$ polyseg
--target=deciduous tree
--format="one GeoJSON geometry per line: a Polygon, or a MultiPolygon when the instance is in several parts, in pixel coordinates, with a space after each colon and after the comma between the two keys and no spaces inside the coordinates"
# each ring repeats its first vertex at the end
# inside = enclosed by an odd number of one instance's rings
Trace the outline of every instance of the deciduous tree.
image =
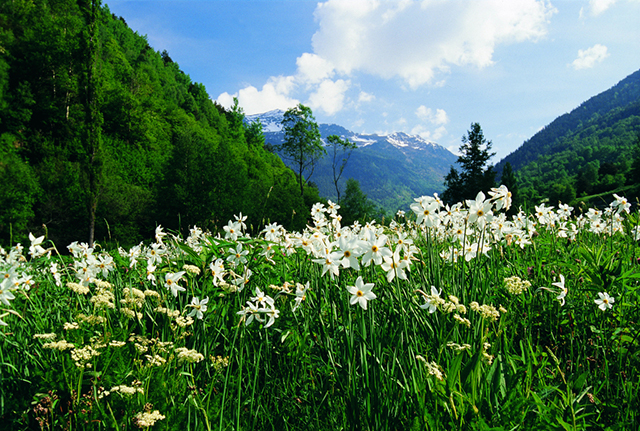
{"type": "Polygon", "coordinates": [[[322,143],[319,128],[310,108],[300,104],[295,107],[291,108],[285,112],[282,122],[284,134],[285,134],[284,141],[279,147],[284,157],[292,160],[296,168],[295,170],[299,185],[301,197],[304,193],[304,185],[308,182],[319,159],[325,155],[326,151],[322,143]]]}
{"type": "Polygon", "coordinates": [[[338,135],[329,135],[327,140],[331,145],[333,156],[332,168],[334,185],[336,189],[338,204],[340,201],[340,190],[338,184],[347,163],[353,150],[357,148],[356,144],[348,139],[343,140],[338,135]],[[338,164],[338,155],[341,154],[342,160],[338,164]]]}

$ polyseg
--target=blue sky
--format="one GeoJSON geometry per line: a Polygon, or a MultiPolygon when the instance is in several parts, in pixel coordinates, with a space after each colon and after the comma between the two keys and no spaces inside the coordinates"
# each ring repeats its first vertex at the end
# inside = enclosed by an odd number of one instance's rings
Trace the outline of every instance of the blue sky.
{"type": "Polygon", "coordinates": [[[541,0],[400,0],[396,1],[354,0],[303,1],[223,0],[140,0],[136,1],[103,0],[114,14],[123,17],[132,29],[145,36],[156,51],[167,50],[170,56],[193,81],[203,83],[212,99],[228,107],[236,96],[247,115],[304,104],[311,107],[318,123],[336,123],[356,132],[384,134],[402,131],[429,139],[455,151],[472,122],[479,122],[487,139],[492,140],[496,163],[553,120],[640,69],[640,0],[545,1],[541,0]]]}

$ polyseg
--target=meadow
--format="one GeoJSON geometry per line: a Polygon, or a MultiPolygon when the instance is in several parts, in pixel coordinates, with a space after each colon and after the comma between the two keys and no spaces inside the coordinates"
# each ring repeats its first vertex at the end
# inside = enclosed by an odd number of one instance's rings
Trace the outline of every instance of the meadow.
{"type": "Polygon", "coordinates": [[[314,205],[309,226],[302,232],[288,232],[274,222],[252,237],[241,213],[214,235],[193,226],[186,239],[157,228],[154,239],[127,249],[108,249],[75,242],[62,251],[44,237],[30,236],[31,244],[0,251],[0,429],[92,429],[263,430],[312,429],[400,430],[419,429],[530,430],[637,429],[640,424],[638,290],[640,283],[639,215],[624,198],[616,195],[604,209],[539,205],[532,212],[507,216],[511,193],[503,186],[449,208],[435,196],[418,197],[407,214],[399,212],[389,224],[367,223],[341,227],[338,204],[314,205]]]}

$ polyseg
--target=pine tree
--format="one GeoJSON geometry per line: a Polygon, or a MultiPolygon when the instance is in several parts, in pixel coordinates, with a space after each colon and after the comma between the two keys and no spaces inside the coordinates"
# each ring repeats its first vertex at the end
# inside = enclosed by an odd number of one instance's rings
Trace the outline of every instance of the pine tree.
{"type": "Polygon", "coordinates": [[[446,189],[442,197],[444,201],[451,204],[468,199],[474,199],[479,191],[486,191],[495,186],[495,172],[492,165],[487,166],[489,159],[496,154],[490,152],[493,143],[485,139],[481,128],[478,123],[473,123],[466,135],[462,137],[462,144],[460,148],[460,155],[457,160],[457,164],[462,168],[460,173],[452,166],[449,173],[445,178],[445,183],[446,189]]]}

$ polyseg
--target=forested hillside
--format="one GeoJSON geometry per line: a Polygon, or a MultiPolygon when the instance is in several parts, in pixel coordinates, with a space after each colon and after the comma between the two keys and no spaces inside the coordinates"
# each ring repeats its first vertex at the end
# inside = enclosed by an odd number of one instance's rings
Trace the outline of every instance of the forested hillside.
{"type": "Polygon", "coordinates": [[[61,246],[75,240],[88,241],[94,235],[97,240],[111,239],[130,244],[149,237],[157,224],[183,231],[196,224],[205,229],[219,227],[240,212],[248,216],[247,225],[257,228],[263,221],[276,221],[290,228],[301,228],[306,221],[307,209],[317,198],[317,192],[308,188],[301,197],[294,175],[277,156],[265,150],[261,127],[244,123],[240,109],[226,110],[212,102],[203,85],[191,81],[166,52],[158,53],[148,43],[98,1],[54,0],[0,0],[0,185],[0,243],[23,241],[29,231],[44,233],[44,223],[51,239],[61,246]]]}
{"type": "Polygon", "coordinates": [[[527,141],[518,149],[495,166],[500,173],[506,161],[510,163],[517,174],[521,192],[528,200],[534,202],[546,197],[552,202],[569,202],[577,198],[619,189],[637,182],[633,160],[638,158],[640,139],[640,70],[624,79],[610,89],[591,98],[572,111],[559,117],[527,141]]]}

